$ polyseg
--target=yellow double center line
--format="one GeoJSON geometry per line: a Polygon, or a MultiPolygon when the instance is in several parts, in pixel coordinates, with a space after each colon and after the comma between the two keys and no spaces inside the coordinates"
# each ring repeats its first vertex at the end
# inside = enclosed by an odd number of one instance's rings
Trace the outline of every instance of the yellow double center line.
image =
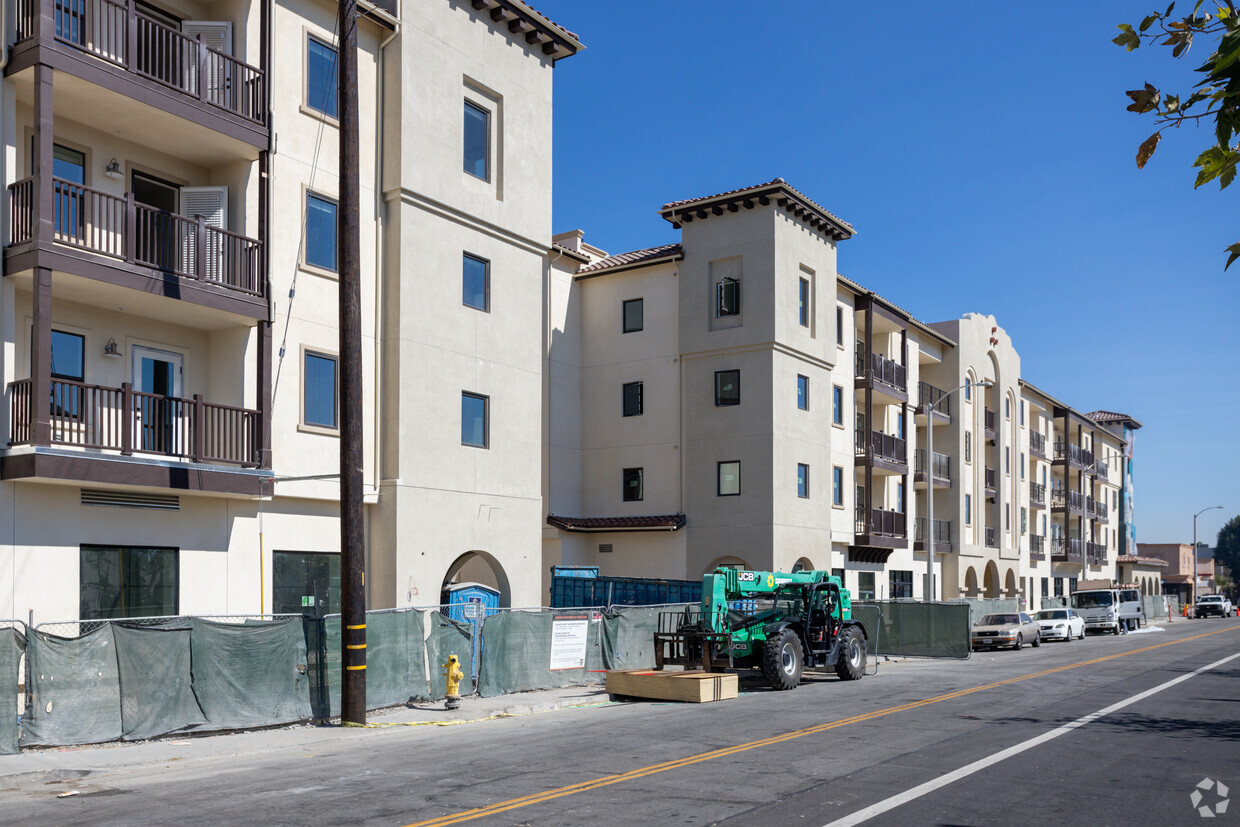
{"type": "Polygon", "coordinates": [[[1234,630],[1238,627],[1230,627],[1137,649],[1062,666],[970,688],[789,732],[784,734],[723,748],[588,781],[501,802],[488,806],[411,824],[405,827],[440,827],[485,817],[574,794],[580,793],[755,749],[828,731],[833,729],[951,700],[1000,687],[1183,643],[1234,630]]]}

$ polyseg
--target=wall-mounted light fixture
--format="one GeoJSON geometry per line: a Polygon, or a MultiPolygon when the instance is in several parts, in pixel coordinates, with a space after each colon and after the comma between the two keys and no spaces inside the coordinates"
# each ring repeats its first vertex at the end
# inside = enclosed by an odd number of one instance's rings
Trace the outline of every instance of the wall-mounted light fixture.
{"type": "Polygon", "coordinates": [[[108,177],[116,179],[122,179],[124,176],[116,157],[113,157],[105,168],[104,173],[108,177]]]}
{"type": "Polygon", "coordinates": [[[104,348],[103,355],[109,357],[120,357],[124,354],[120,353],[119,347],[114,338],[109,338],[109,339],[104,348]]]}

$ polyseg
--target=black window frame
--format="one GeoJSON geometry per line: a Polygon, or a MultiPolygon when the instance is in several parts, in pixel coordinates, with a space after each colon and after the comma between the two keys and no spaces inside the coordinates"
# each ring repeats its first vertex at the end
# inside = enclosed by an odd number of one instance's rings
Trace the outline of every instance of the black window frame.
{"type": "Polygon", "coordinates": [[[891,569],[889,572],[890,599],[913,598],[913,572],[908,570],[899,570],[891,569]]]}
{"type": "Polygon", "coordinates": [[[625,334],[642,331],[644,328],[644,298],[640,298],[631,299],[622,301],[622,333],[625,334]],[[638,318],[635,326],[630,326],[630,308],[636,307],[638,318]]]}
{"type": "Polygon", "coordinates": [[[622,384],[622,417],[639,416],[643,415],[644,398],[643,381],[636,381],[622,384]]]}
{"type": "MultiPolygon", "coordinates": [[[[102,620],[144,617],[174,617],[180,614],[179,598],[180,574],[179,548],[174,547],[120,546],[114,545],[82,543],[79,547],[79,619],[84,620],[102,620]],[[125,598],[131,587],[126,582],[140,561],[129,559],[133,553],[155,552],[158,556],[170,555],[171,584],[164,584],[160,587],[171,600],[152,607],[148,604],[139,603],[140,608],[127,610],[123,607],[135,605],[132,598],[125,598]],[[121,607],[120,611],[110,611],[87,605],[87,584],[82,580],[87,568],[85,558],[86,554],[103,554],[118,553],[117,575],[119,582],[115,588],[121,607]]],[[[108,585],[101,583],[92,584],[100,595],[108,585]]],[[[136,584],[132,589],[143,588],[143,584],[136,584]]]]}
{"type": "Polygon", "coordinates": [[[77,333],[52,328],[49,340],[50,354],[49,358],[50,378],[81,382],[85,382],[85,335],[77,333]],[[79,363],[82,372],[76,375],[56,370],[56,340],[57,336],[77,339],[79,363]]]}
{"type": "Polygon", "coordinates": [[[800,326],[806,327],[810,327],[810,284],[808,278],[800,277],[798,286],[799,322],[800,326]]]}
{"type": "Polygon", "coordinates": [[[729,277],[723,277],[716,285],[716,318],[723,318],[739,316],[741,311],[741,283],[740,279],[729,277]]]}
{"type": "Polygon", "coordinates": [[[461,395],[461,446],[468,447],[486,449],[490,448],[489,433],[489,420],[490,396],[462,390],[461,395]],[[467,399],[482,401],[482,443],[466,441],[466,412],[465,405],[467,399]]]}
{"type": "Polygon", "coordinates": [[[801,499],[810,499],[810,466],[806,463],[797,463],[797,496],[801,499]]]}
{"type": "Polygon", "coordinates": [[[302,353],[302,424],[307,427],[338,431],[340,419],[339,400],[340,362],[338,355],[315,350],[310,348],[305,348],[302,353]],[[308,397],[311,390],[310,378],[309,361],[312,357],[326,362],[330,362],[333,366],[332,379],[332,386],[330,390],[330,398],[332,405],[332,420],[330,424],[310,420],[309,413],[308,397]]]}
{"type": "Polygon", "coordinates": [[[622,469],[622,502],[640,502],[644,500],[644,467],[635,467],[622,469]]]}
{"type": "Polygon", "coordinates": [[[715,407],[721,407],[737,406],[741,404],[740,369],[727,369],[714,372],[715,407]],[[722,391],[722,377],[728,374],[734,374],[734,380],[735,390],[726,397],[722,391]]]}
{"type": "Polygon", "coordinates": [[[490,313],[490,270],[491,264],[490,260],[467,252],[462,252],[462,302],[463,306],[490,313]],[[482,305],[473,304],[470,300],[470,293],[468,289],[469,279],[467,268],[471,262],[482,266],[482,305]]]}
{"type": "Polygon", "coordinates": [[[844,344],[844,333],[843,329],[844,307],[837,305],[836,312],[836,345],[842,347],[844,344]]]}
{"type": "Polygon", "coordinates": [[[797,406],[799,410],[809,411],[809,387],[810,381],[808,376],[797,374],[797,406]]]}
{"type": "Polygon", "coordinates": [[[717,461],[717,496],[739,496],[741,493],[741,460],[717,461]],[[736,490],[733,492],[725,493],[723,490],[723,472],[724,466],[735,465],[736,490]]]}
{"type": "Polygon", "coordinates": [[[876,597],[876,581],[875,572],[871,571],[858,572],[858,588],[857,590],[858,600],[874,600],[876,597]],[[865,584],[868,579],[869,582],[868,589],[865,584]]]}
{"type": "Polygon", "coordinates": [[[469,99],[464,99],[463,120],[463,148],[462,157],[463,171],[467,174],[478,179],[489,183],[491,179],[490,151],[492,146],[491,136],[492,130],[492,112],[485,107],[469,99]],[[483,128],[481,165],[483,170],[482,175],[478,174],[476,160],[474,168],[470,168],[471,158],[469,153],[471,145],[471,137],[470,130],[471,124],[478,122],[470,120],[471,111],[481,115],[483,128]]]}

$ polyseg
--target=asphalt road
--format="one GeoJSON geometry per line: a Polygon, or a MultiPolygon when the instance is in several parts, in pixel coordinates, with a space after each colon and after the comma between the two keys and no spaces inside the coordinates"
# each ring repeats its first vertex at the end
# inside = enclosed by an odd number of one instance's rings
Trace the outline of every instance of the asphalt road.
{"type": "MultiPolygon", "coordinates": [[[[1189,796],[1203,780],[1221,781],[1240,797],[1240,618],[1174,623],[1162,631],[976,654],[966,662],[911,661],[880,665],[878,672],[851,684],[816,676],[792,692],[773,692],[747,680],[738,699],[697,706],[634,701],[458,727],[371,731],[355,740],[125,771],[91,778],[91,794],[58,801],[27,790],[0,794],[0,819],[7,823],[108,824],[539,824],[772,824],[1129,825],[1197,823],[1201,820],[1189,796]]],[[[1198,806],[1218,807],[1217,787],[1203,789],[1198,806]]],[[[1240,819],[1240,802],[1222,821],[1240,819]]]]}

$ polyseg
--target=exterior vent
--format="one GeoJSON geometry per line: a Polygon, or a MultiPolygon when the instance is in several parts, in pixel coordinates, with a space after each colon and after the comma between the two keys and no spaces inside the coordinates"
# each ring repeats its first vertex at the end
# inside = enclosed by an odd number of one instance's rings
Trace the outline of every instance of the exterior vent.
{"type": "Polygon", "coordinates": [[[609,543],[599,544],[598,549],[599,553],[613,553],[613,544],[609,543]]]}
{"type": "Polygon", "coordinates": [[[178,495],[140,493],[82,488],[81,493],[81,505],[88,506],[153,509],[178,511],[180,507],[178,495]]]}

